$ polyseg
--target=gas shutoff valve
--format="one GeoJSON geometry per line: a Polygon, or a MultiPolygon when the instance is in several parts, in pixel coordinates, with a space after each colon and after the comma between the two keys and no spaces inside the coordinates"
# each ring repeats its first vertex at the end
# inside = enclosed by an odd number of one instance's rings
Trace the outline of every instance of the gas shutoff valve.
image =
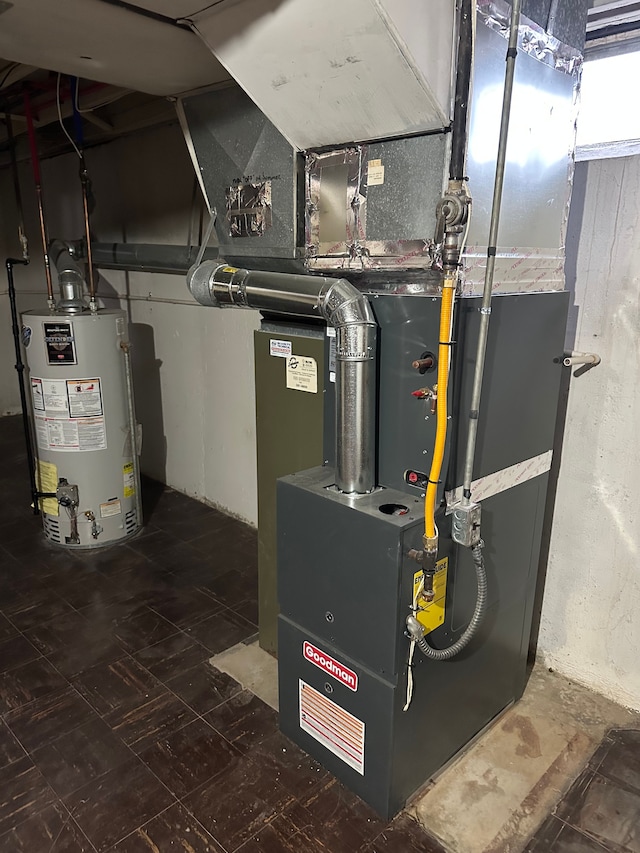
{"type": "Polygon", "coordinates": [[[479,503],[471,503],[464,505],[457,503],[451,508],[452,520],[452,537],[453,541],[465,547],[472,548],[480,542],[481,512],[481,507],[479,503]]]}

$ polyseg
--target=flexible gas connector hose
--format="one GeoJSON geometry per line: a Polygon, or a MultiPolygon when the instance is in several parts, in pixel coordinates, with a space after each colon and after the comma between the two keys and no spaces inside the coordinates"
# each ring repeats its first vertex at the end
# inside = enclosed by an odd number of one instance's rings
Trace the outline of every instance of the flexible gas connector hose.
{"type": "Polygon", "coordinates": [[[430,660],[441,661],[449,660],[461,652],[477,633],[485,614],[487,595],[487,580],[482,551],[483,543],[481,542],[472,548],[473,561],[476,570],[477,586],[477,597],[474,612],[468,625],[461,637],[453,645],[440,650],[432,648],[427,642],[424,636],[424,627],[412,616],[408,617],[407,624],[412,637],[423,654],[430,660]]]}
{"type": "Polygon", "coordinates": [[[448,423],[448,412],[447,407],[453,310],[456,284],[456,275],[448,272],[444,277],[441,304],[438,357],[436,425],[436,431],[433,455],[425,497],[425,538],[432,539],[437,536],[435,517],[437,490],[443,463],[448,423]]]}

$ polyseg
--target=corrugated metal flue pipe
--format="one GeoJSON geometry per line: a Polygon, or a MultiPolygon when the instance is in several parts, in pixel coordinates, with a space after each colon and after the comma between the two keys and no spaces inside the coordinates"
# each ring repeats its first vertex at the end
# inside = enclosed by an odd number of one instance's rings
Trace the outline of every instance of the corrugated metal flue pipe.
{"type": "Polygon", "coordinates": [[[376,486],[375,456],[376,350],[377,326],[369,301],[350,282],[341,279],[237,269],[218,262],[206,261],[189,271],[187,279],[191,293],[201,304],[215,307],[236,306],[290,315],[321,318],[336,329],[336,487],[346,494],[366,494],[376,486]]]}

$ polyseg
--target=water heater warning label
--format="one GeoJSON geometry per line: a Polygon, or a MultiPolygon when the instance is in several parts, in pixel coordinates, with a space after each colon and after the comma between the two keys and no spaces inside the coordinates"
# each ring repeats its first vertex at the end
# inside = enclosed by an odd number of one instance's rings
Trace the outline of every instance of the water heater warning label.
{"type": "Polygon", "coordinates": [[[124,495],[126,499],[135,495],[135,476],[133,463],[126,463],[123,467],[124,495]]]}
{"type": "Polygon", "coordinates": [[[69,413],[72,418],[101,415],[103,414],[100,378],[92,378],[90,379],[80,379],[68,380],[66,382],[69,406],[69,413]]]}
{"type": "Polygon", "coordinates": [[[335,703],[303,681],[299,679],[299,727],[324,746],[335,755],[359,773],[364,776],[365,723],[352,715],[335,703]]]}
{"type": "Polygon", "coordinates": [[[36,435],[38,447],[42,450],[52,450],[66,452],[80,452],[107,449],[104,417],[73,419],[53,418],[35,414],[36,435]]]}
{"type": "Polygon", "coordinates": [[[105,421],[103,412],[100,378],[83,378],[67,380],[31,377],[31,388],[34,413],[37,443],[40,450],[52,450],[68,452],[79,452],[101,450],[107,448],[105,421]]]}

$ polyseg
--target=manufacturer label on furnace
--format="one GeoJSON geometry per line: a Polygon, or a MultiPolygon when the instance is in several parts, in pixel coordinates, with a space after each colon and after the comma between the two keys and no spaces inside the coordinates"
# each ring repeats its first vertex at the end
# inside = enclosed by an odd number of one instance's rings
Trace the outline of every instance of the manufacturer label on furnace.
{"type": "Polygon", "coordinates": [[[287,358],[286,367],[286,388],[313,393],[317,393],[317,363],[314,358],[294,355],[293,354],[287,358]]]}
{"type": "Polygon", "coordinates": [[[358,677],[356,673],[326,653],[322,651],[306,640],[303,644],[303,657],[347,687],[354,692],[358,690],[358,677]]]}

